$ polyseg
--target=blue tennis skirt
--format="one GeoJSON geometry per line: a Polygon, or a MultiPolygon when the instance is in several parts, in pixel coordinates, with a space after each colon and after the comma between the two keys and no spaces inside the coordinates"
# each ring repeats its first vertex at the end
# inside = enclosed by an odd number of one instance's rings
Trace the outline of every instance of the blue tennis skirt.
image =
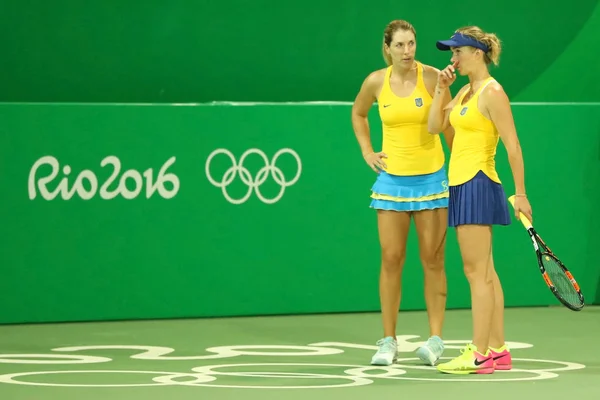
{"type": "Polygon", "coordinates": [[[372,190],[370,208],[381,210],[404,211],[417,211],[429,209],[448,208],[449,195],[448,180],[446,171],[443,166],[439,171],[431,174],[427,174],[411,176],[402,176],[392,175],[384,171],[379,171],[376,181],[370,190],[372,190]]]}
{"type": "Polygon", "coordinates": [[[471,180],[463,184],[455,186],[450,186],[450,193],[448,213],[448,226],[453,227],[461,225],[477,224],[480,225],[510,225],[511,219],[508,206],[508,202],[504,191],[502,185],[491,180],[483,171],[479,171],[471,180]]]}

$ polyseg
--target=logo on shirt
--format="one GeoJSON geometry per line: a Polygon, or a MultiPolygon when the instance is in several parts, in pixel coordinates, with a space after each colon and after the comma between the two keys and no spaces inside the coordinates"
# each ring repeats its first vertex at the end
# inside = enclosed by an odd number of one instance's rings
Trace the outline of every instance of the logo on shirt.
{"type": "Polygon", "coordinates": [[[423,102],[422,98],[416,98],[415,101],[416,106],[418,107],[422,107],[423,103],[423,102]]]}
{"type": "Polygon", "coordinates": [[[463,107],[460,112],[460,115],[463,116],[466,114],[468,107],[463,107]]]}

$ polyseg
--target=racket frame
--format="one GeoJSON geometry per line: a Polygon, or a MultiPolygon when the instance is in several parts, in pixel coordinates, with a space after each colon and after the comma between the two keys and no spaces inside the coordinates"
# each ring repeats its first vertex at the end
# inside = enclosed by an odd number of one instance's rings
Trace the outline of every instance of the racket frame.
{"type": "MultiPolygon", "coordinates": [[[[553,294],[563,305],[571,310],[576,311],[582,310],[585,304],[584,297],[580,287],[570,271],[545,243],[535,229],[527,217],[520,212],[519,219],[526,229],[532,241],[536,254],[540,271],[545,282],[553,294]],[[577,306],[566,301],[559,293],[556,287],[552,282],[543,264],[543,257],[551,257],[562,270],[571,283],[577,294],[581,304],[577,306]]],[[[513,195],[508,198],[510,204],[514,207],[514,202],[515,196],[513,195]]]]}

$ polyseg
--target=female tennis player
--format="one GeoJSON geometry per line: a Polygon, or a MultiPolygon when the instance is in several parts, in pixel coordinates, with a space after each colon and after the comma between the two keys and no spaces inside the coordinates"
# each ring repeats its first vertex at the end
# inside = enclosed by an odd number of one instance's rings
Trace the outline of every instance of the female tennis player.
{"type": "MultiPolygon", "coordinates": [[[[377,341],[379,348],[370,362],[375,365],[391,365],[397,358],[396,328],[401,296],[401,277],[405,259],[407,239],[412,216],[415,223],[419,244],[420,258],[424,271],[425,297],[429,320],[429,338],[417,351],[417,355],[427,364],[434,365],[443,352],[442,330],[446,301],[446,277],[444,267],[444,256],[447,226],[448,188],[444,154],[440,136],[429,134],[427,120],[439,70],[415,60],[416,44],[416,31],[408,21],[394,19],[384,30],[383,55],[388,67],[371,72],[363,82],[352,109],[352,125],[365,161],[378,175],[372,189],[370,207],[377,210],[378,228],[381,251],[379,290],[383,324],[383,338],[377,341]],[[367,115],[376,100],[383,129],[382,151],[373,151],[367,115]]],[[[446,141],[451,147],[451,129],[446,135],[446,141]]],[[[448,90],[443,98],[452,99],[448,90]]]]}
{"type": "Polygon", "coordinates": [[[524,163],[508,97],[501,86],[489,73],[488,67],[490,63],[498,64],[502,44],[495,34],[485,32],[475,26],[469,26],[457,30],[450,39],[436,42],[439,50],[452,50],[451,64],[440,72],[429,118],[429,128],[433,131],[453,126],[455,133],[449,166],[450,197],[449,202],[449,226],[455,226],[466,277],[470,285],[473,322],[473,340],[456,359],[437,365],[438,370],[446,373],[465,374],[473,373],[484,374],[493,373],[495,369],[506,370],[512,367],[511,354],[504,341],[504,300],[502,288],[494,266],[492,250],[492,225],[510,225],[510,217],[507,199],[501,182],[495,168],[495,157],[497,145],[500,138],[506,148],[515,186],[516,198],[514,205],[516,215],[521,212],[531,219],[532,211],[526,195],[524,177],[524,163]],[[457,69],[462,76],[467,75],[470,82],[459,91],[454,99],[449,102],[445,94],[451,84],[455,82],[457,69]]]}

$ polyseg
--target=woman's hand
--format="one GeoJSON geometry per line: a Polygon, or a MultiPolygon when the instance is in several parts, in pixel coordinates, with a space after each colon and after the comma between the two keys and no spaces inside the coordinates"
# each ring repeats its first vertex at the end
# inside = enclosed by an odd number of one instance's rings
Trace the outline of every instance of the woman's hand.
{"type": "Polygon", "coordinates": [[[514,201],[514,205],[515,215],[518,220],[521,213],[527,217],[532,224],[533,222],[532,213],[532,209],[527,197],[521,196],[516,196],[514,201]]]}
{"type": "Polygon", "coordinates": [[[371,169],[377,173],[387,167],[387,166],[383,160],[384,158],[388,158],[386,154],[382,152],[372,152],[368,154],[363,157],[371,169]]]}
{"type": "Polygon", "coordinates": [[[455,68],[457,64],[456,62],[451,65],[449,65],[438,73],[437,87],[441,89],[446,89],[454,83],[456,79],[456,73],[455,68]]]}

